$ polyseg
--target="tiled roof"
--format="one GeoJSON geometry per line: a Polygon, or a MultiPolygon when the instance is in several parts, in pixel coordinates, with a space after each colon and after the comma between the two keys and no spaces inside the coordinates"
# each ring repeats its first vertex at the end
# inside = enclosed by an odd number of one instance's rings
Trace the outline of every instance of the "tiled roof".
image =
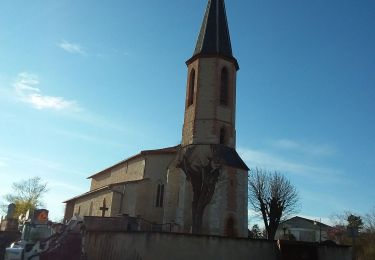
{"type": "Polygon", "coordinates": [[[87,192],[80,195],[74,197],[63,202],[63,203],[67,203],[71,201],[78,200],[76,199],[82,198],[89,195],[94,194],[98,192],[108,190],[110,191],[113,186],[128,184],[130,184],[142,182],[150,179],[146,178],[145,179],[129,181],[126,181],[117,183],[113,183],[99,188],[94,190],[91,190],[87,192]]]}
{"type": "Polygon", "coordinates": [[[313,225],[315,225],[327,228],[331,228],[331,226],[327,225],[316,220],[313,220],[298,216],[294,216],[296,217],[293,217],[284,221],[280,222],[280,225],[286,223],[286,224],[291,223],[298,221],[303,221],[313,225]]]}
{"type": "Polygon", "coordinates": [[[181,145],[176,145],[178,146],[169,147],[160,149],[150,150],[146,150],[142,151],[139,153],[126,159],[119,162],[103,170],[92,175],[87,178],[88,179],[95,177],[104,173],[111,169],[112,169],[118,166],[131,160],[142,156],[147,155],[154,154],[152,155],[161,154],[165,154],[176,153],[180,146],[181,145]]]}
{"type": "Polygon", "coordinates": [[[220,145],[219,148],[219,152],[221,156],[224,160],[226,165],[232,167],[245,170],[249,170],[248,166],[245,163],[240,157],[235,149],[222,145],[220,145]]]}
{"type": "Polygon", "coordinates": [[[220,54],[229,58],[233,58],[232,51],[230,36],[228,26],[226,13],[224,0],[209,0],[197,42],[193,56],[201,54],[220,54]]]}
{"type": "MultiPolygon", "coordinates": [[[[220,163],[227,166],[248,171],[249,169],[248,167],[238,154],[235,149],[221,144],[206,144],[200,143],[202,144],[192,144],[185,146],[180,149],[177,157],[171,164],[177,167],[181,160],[189,149],[194,149],[200,146],[202,147],[203,153],[197,152],[199,153],[192,152],[198,156],[213,156],[220,160],[220,163]],[[204,148],[208,149],[210,146],[212,154],[208,155],[208,154],[204,152],[204,148]]],[[[193,155],[193,160],[197,160],[193,155]]]]}

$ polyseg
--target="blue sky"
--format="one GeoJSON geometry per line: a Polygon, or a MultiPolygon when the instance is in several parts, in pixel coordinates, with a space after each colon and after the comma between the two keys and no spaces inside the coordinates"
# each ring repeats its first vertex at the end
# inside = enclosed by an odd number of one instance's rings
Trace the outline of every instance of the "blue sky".
{"type": "MultiPolygon", "coordinates": [[[[48,183],[50,190],[44,199],[53,219],[60,219],[64,213],[62,201],[88,190],[89,182],[86,177],[142,150],[171,146],[180,143],[187,69],[184,62],[192,56],[207,1],[180,1],[155,0],[141,1],[115,0],[103,1],[81,0],[25,1],[16,0],[0,2],[0,124],[0,196],[9,193],[12,182],[39,175],[48,183]]],[[[363,215],[375,205],[375,54],[375,2],[370,0],[352,1],[333,0],[325,1],[270,0],[232,1],[227,0],[226,4],[234,54],[240,65],[237,86],[237,149],[250,167],[259,167],[283,172],[299,190],[301,198],[300,215],[326,219],[333,213],[350,210],[363,215]]],[[[250,217],[251,224],[258,221],[250,217]]]]}

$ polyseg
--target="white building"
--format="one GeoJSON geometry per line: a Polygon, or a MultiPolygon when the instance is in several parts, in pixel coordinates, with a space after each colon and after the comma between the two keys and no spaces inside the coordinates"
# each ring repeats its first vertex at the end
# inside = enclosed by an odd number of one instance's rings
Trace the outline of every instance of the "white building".
{"type": "Polygon", "coordinates": [[[276,233],[275,239],[286,240],[293,240],[309,242],[320,242],[328,240],[328,232],[332,227],[322,223],[316,220],[312,220],[296,216],[285,221],[281,222],[276,233]]]}

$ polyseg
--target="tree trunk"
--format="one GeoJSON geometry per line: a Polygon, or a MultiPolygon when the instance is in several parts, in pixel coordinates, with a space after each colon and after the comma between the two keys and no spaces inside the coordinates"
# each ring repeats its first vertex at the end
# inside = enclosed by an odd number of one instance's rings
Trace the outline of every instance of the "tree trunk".
{"type": "Polygon", "coordinates": [[[195,234],[201,234],[202,232],[202,227],[204,208],[200,207],[199,208],[199,203],[193,202],[192,205],[192,233],[195,234]]]}
{"type": "Polygon", "coordinates": [[[192,146],[185,150],[180,151],[181,153],[179,162],[177,166],[185,172],[187,179],[191,182],[193,191],[192,212],[192,233],[197,234],[202,234],[202,229],[203,215],[206,207],[212,199],[220,172],[221,164],[220,158],[216,153],[215,145],[211,145],[207,154],[203,155],[195,154],[195,150],[196,146],[192,146]]]}
{"type": "Polygon", "coordinates": [[[267,229],[268,236],[268,240],[273,241],[275,238],[276,232],[279,225],[279,224],[278,220],[277,222],[273,221],[270,221],[270,222],[267,229]]]}
{"type": "Polygon", "coordinates": [[[276,229],[274,227],[270,226],[269,226],[267,230],[267,237],[268,235],[267,239],[271,241],[273,241],[275,237],[276,231],[276,229]]]}

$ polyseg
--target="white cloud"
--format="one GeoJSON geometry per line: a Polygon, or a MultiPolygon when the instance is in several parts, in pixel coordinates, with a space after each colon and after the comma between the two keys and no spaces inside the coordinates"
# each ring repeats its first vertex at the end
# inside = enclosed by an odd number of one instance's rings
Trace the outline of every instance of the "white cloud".
{"type": "Polygon", "coordinates": [[[65,40],[64,40],[60,42],[58,46],[64,50],[70,53],[77,54],[82,54],[82,55],[86,54],[82,47],[78,44],[74,43],[71,43],[65,40]]]}
{"type": "Polygon", "coordinates": [[[6,157],[0,157],[0,167],[4,167],[7,166],[7,163],[9,159],[6,157]]]}
{"type": "Polygon", "coordinates": [[[27,167],[29,169],[33,169],[37,175],[39,175],[44,178],[51,175],[52,172],[58,176],[62,176],[65,174],[72,174],[84,177],[88,174],[87,173],[71,168],[66,168],[65,166],[58,162],[38,157],[28,155],[28,154],[13,153],[1,151],[0,147],[0,158],[4,159],[7,168],[12,171],[18,171],[17,176],[21,178],[30,177],[30,171],[24,171],[23,167],[27,167]]]}
{"type": "Polygon", "coordinates": [[[307,154],[315,156],[328,156],[333,155],[337,152],[336,151],[332,146],[326,145],[320,145],[312,144],[305,142],[298,142],[293,140],[287,139],[281,139],[277,140],[271,141],[271,145],[277,148],[290,151],[307,154]]]}
{"type": "Polygon", "coordinates": [[[33,107],[37,109],[42,109],[65,110],[71,109],[75,110],[79,109],[78,104],[74,101],[67,100],[62,97],[51,96],[43,95],[38,87],[40,83],[38,76],[27,72],[19,73],[13,85],[17,95],[18,99],[24,102],[29,104],[33,107]]]}
{"type": "MultiPolygon", "coordinates": [[[[66,191],[67,190],[78,193],[80,193],[84,192],[84,188],[80,187],[77,185],[73,185],[69,183],[64,181],[60,181],[53,179],[48,179],[44,180],[47,181],[48,185],[48,187],[52,190],[58,188],[62,189],[66,191]]],[[[59,201],[62,202],[64,198],[63,198],[59,201]]],[[[63,197],[67,195],[63,194],[63,197]]],[[[65,199],[67,199],[66,197],[65,199]]]]}
{"type": "Polygon", "coordinates": [[[256,168],[254,167],[264,168],[271,171],[275,170],[292,174],[311,178],[317,181],[333,182],[337,182],[341,181],[340,175],[339,171],[334,169],[318,166],[313,165],[301,162],[296,162],[290,159],[284,158],[279,155],[273,154],[269,152],[265,151],[258,150],[245,148],[238,149],[241,156],[246,162],[250,168],[256,168]]]}
{"type": "Polygon", "coordinates": [[[59,129],[55,131],[57,134],[65,136],[70,138],[82,140],[88,142],[99,144],[101,144],[107,146],[119,147],[124,148],[124,145],[118,142],[111,141],[106,139],[104,139],[97,137],[79,133],[75,132],[67,131],[59,129]]]}

